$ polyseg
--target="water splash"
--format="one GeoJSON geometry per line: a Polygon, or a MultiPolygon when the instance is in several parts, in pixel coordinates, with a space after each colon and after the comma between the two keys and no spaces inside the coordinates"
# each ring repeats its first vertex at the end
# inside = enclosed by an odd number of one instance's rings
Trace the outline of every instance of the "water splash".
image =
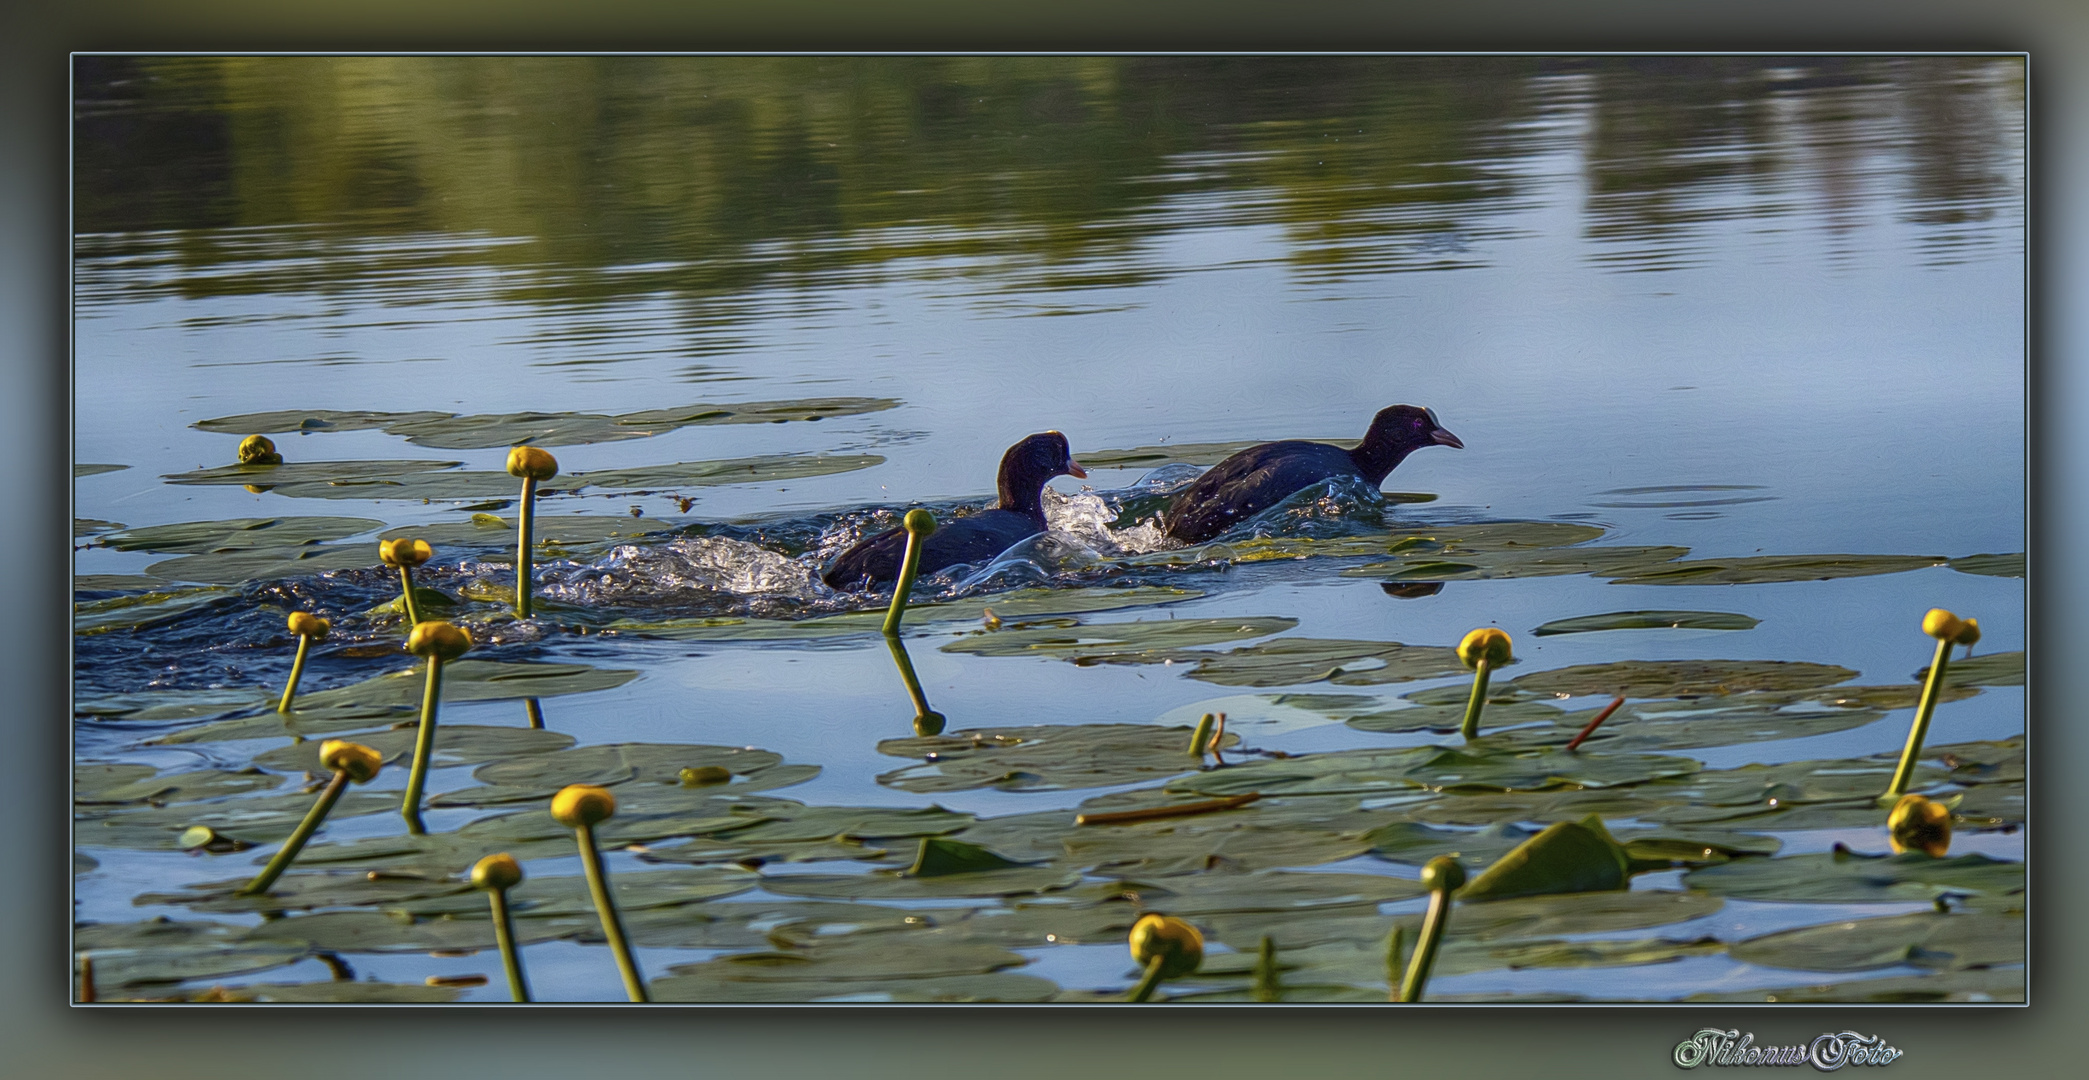
{"type": "Polygon", "coordinates": [[[832,592],[817,580],[823,558],[817,551],[793,558],[753,543],[717,536],[682,537],[657,546],[621,545],[593,564],[553,569],[540,589],[547,598],[576,605],[653,607],[676,597],[695,598],[705,594],[815,601],[832,592]]]}

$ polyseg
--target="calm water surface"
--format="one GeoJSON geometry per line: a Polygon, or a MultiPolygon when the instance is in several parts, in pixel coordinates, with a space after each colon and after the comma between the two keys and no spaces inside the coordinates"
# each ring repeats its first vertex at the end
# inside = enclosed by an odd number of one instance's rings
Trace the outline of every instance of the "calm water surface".
{"type": "MultiPolygon", "coordinates": [[[[895,398],[897,408],[811,423],[690,427],[644,439],[555,448],[565,472],[801,452],[881,454],[878,467],[805,479],[546,501],[545,515],[634,513],[682,525],[759,521],[811,544],[834,512],[988,496],[1001,450],[1026,433],[1057,427],[1084,450],[1264,438],[1355,438],[1384,404],[1429,405],[1468,449],[1417,452],[1385,485],[1437,498],[1390,509],[1392,521],[1566,520],[1603,526],[1606,544],[1678,544],[1704,556],[1851,553],[1959,556],[2024,551],[2024,80],[2018,59],[814,59],[84,59],[79,68],[75,136],[75,461],[130,466],[76,480],[76,517],[133,525],[295,514],[349,514],[407,526],[461,519],[458,502],[315,500],[160,482],[160,475],[230,462],[237,437],[190,426],[213,417],[280,409],[601,412],[812,397],[895,398]]],[[[1861,682],[1903,682],[1928,656],[1915,624],[1934,605],[1981,618],[1984,652],[2023,648],[2024,581],[1942,569],[1796,585],[1617,586],[1589,576],[1464,582],[1406,601],[1308,562],[1177,575],[1203,599],[1109,618],[1285,615],[1303,636],[1447,644],[1489,622],[1515,634],[1525,671],[1630,658],[1803,658],[1861,670],[1861,682]],[[1758,629],[1527,636],[1554,618],[1645,608],[1747,612],[1758,629]]],[[[751,743],[826,769],[790,798],[1001,813],[1068,805],[1096,792],[913,795],[877,784],[876,739],[906,735],[909,710],[882,643],[850,640],[820,648],[559,637],[496,651],[642,669],[624,688],[545,703],[551,726],[592,741],[751,743]]],[[[1183,722],[1226,691],[1155,667],[1093,667],[940,653],[941,628],[909,640],[929,697],[957,728],[1040,722],[1183,722]]],[[[82,696],[140,687],[279,686],[286,663],[268,614],[213,612],[156,632],[79,639],[82,696]]],[[[1443,991],[1672,996],[1798,979],[1715,956],[1652,969],[1488,974],[1443,980],[1443,991]]],[[[82,919],[135,919],[134,893],[238,872],[236,860],[97,850],[103,869],[78,880],[82,919]]],[[[1689,752],[1712,767],[1890,751],[1905,736],[1906,711],[1835,736],[1689,752]]],[[[497,471],[505,449],[430,450],[369,430],[275,436],[290,461],[430,456],[497,471]]],[[[157,748],[83,720],[80,756],[179,767],[241,763],[268,743],[157,748]]],[[[1940,710],[1932,742],[2021,733],[2023,692],[2003,687],[1940,710]]],[[[530,961],[578,997],[620,996],[598,949],[534,946],[530,961]]],[[[1036,969],[1070,987],[1118,984],[1122,946],[1055,949],[1036,969]]],[[[1407,742],[1331,724],[1272,733],[1257,744],[1291,752],[1407,742]]],[[[1838,917],[1825,907],[1732,904],[1718,918],[1752,933],[1838,917]]],[[[136,574],[163,555],[84,548],[78,574],[136,574]]],[[[370,970],[406,982],[484,961],[372,957],[370,970]]],[[[397,661],[315,663],[307,687],[353,682],[397,661]]],[[[508,702],[445,708],[445,721],[514,723],[508,702]]],[[[1061,494],[1127,489],[1145,470],[1100,470],[1061,494]]],[[[340,837],[397,831],[382,813],[329,826],[340,837]]],[[[680,601],[664,584],[631,603],[668,609],[680,601]]],[[[320,581],[253,598],[328,597],[320,581]]],[[[472,783],[454,768],[434,774],[435,790],[472,783]]],[[[1413,874],[1363,858],[1336,868],[1413,874]]],[[[591,568],[549,568],[584,585],[591,568]]]]}

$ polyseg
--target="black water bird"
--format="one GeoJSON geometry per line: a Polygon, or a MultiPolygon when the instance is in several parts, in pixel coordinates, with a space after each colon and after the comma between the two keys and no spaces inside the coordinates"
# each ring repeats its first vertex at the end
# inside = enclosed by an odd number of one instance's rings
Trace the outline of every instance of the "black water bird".
{"type": "Polygon", "coordinates": [[[1378,412],[1361,444],[1353,450],[1307,441],[1284,441],[1261,444],[1236,453],[1203,474],[1172,502],[1162,517],[1162,527],[1169,537],[1188,543],[1207,541],[1317,482],[1338,477],[1360,477],[1375,489],[1410,452],[1426,446],[1439,445],[1463,449],[1462,441],[1439,425],[1432,409],[1397,404],[1378,412]]]}
{"type": "MultiPolygon", "coordinates": [[[[1085,479],[1087,471],[1071,458],[1067,437],[1056,430],[1026,437],[1006,451],[998,471],[999,502],[991,509],[945,521],[923,541],[918,573],[930,574],[952,565],[987,561],[1027,538],[1048,530],[1042,503],[1042,490],[1048,480],[1063,474],[1085,479]]],[[[908,536],[903,528],[895,528],[858,542],[836,559],[821,577],[832,588],[853,589],[897,579],[908,536]]]]}

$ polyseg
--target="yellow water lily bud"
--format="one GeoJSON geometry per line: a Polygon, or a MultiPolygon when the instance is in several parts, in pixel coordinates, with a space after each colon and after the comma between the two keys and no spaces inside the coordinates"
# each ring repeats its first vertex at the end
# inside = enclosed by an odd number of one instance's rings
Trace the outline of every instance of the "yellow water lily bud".
{"type": "Polygon", "coordinates": [[[424,540],[412,538],[398,538],[380,542],[380,556],[383,562],[393,566],[417,567],[432,559],[432,547],[424,540]]]}
{"type": "Polygon", "coordinates": [[[1172,978],[1195,971],[1201,963],[1204,950],[1203,937],[1195,927],[1178,918],[1149,913],[1137,920],[1130,931],[1129,946],[1134,959],[1143,969],[1157,956],[1163,958],[1162,978],[1172,978]]]}
{"type": "Polygon", "coordinates": [[[506,469],[513,476],[541,481],[552,479],[558,472],[558,463],[553,455],[539,448],[528,446],[519,446],[512,449],[507,460],[506,469]]]}
{"type": "Polygon", "coordinates": [[[576,784],[565,787],[554,796],[550,809],[553,818],[562,825],[571,828],[594,825],[613,816],[616,808],[615,796],[606,789],[595,785],[576,784]]]}
{"type": "Polygon", "coordinates": [[[381,769],[382,755],[373,748],[346,740],[326,740],[321,746],[320,761],[324,767],[335,772],[346,773],[354,783],[366,784],[376,777],[381,769]]]}
{"type": "Polygon", "coordinates": [[[1966,621],[1947,610],[1939,608],[1930,610],[1925,616],[1922,626],[1926,635],[1941,640],[1955,640],[1966,630],[1966,621]]]}
{"type": "Polygon", "coordinates": [[[1511,639],[1505,632],[1497,628],[1488,627],[1475,630],[1465,636],[1457,648],[1457,655],[1468,668],[1476,668],[1483,659],[1491,666],[1498,667],[1511,661],[1511,639]]]}
{"type": "Polygon", "coordinates": [[[237,461],[242,464],[256,464],[265,465],[280,464],[283,460],[271,439],[259,434],[246,437],[237,448],[237,461]]]}
{"type": "Polygon", "coordinates": [[[1918,849],[1933,857],[1942,858],[1948,852],[1951,836],[1951,812],[1946,806],[1917,794],[1908,794],[1901,798],[1889,815],[1888,823],[1890,844],[1896,854],[1918,849]]]}
{"type": "Polygon", "coordinates": [[[1977,619],[1967,618],[1963,620],[1964,626],[1953,640],[1955,644],[1970,646],[1976,644],[1981,637],[1977,619]]]}
{"type": "Polygon", "coordinates": [[[503,890],[519,884],[523,879],[523,872],[517,860],[507,852],[484,857],[473,866],[470,875],[470,881],[474,888],[484,891],[503,890]]]}
{"type": "Polygon", "coordinates": [[[410,634],[406,649],[414,655],[432,657],[446,661],[455,659],[471,649],[474,643],[467,631],[446,621],[431,620],[417,623],[410,634]]]}
{"type": "Polygon", "coordinates": [[[1466,872],[1457,859],[1449,856],[1439,856],[1430,860],[1424,867],[1420,876],[1421,885],[1433,891],[1453,891],[1463,886],[1466,880],[1466,872]]]}
{"type": "Polygon", "coordinates": [[[324,640],[330,632],[330,620],[305,612],[294,612],[288,618],[288,629],[292,634],[310,638],[316,641],[324,640]]]}
{"type": "Polygon", "coordinates": [[[926,537],[935,532],[937,525],[934,515],[926,509],[916,508],[908,512],[903,519],[903,528],[909,533],[918,537],[926,537]]]}

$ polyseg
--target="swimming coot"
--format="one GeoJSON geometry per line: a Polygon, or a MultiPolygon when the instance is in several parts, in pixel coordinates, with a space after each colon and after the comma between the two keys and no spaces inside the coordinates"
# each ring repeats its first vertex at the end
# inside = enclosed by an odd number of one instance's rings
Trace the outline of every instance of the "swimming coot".
{"type": "MultiPolygon", "coordinates": [[[[1047,480],[1063,474],[1085,479],[1087,471],[1071,458],[1067,437],[1055,430],[1026,437],[1006,451],[998,472],[999,501],[994,508],[941,523],[923,542],[918,573],[929,574],[952,565],[979,562],[993,558],[1022,540],[1047,530],[1040,494],[1047,480]]],[[[853,589],[897,579],[907,539],[904,528],[895,528],[865,539],[847,550],[822,574],[823,581],[835,589],[853,589]]]]}
{"type": "Polygon", "coordinates": [[[1462,449],[1462,442],[1438,423],[1432,410],[1397,404],[1378,412],[1361,445],[1354,450],[1309,441],[1282,441],[1263,444],[1235,453],[1202,475],[1171,503],[1161,520],[1164,531],[1173,538],[1191,544],[1211,539],[1312,484],[1334,477],[1362,477],[1375,488],[1411,451],[1434,444],[1462,449]]]}

